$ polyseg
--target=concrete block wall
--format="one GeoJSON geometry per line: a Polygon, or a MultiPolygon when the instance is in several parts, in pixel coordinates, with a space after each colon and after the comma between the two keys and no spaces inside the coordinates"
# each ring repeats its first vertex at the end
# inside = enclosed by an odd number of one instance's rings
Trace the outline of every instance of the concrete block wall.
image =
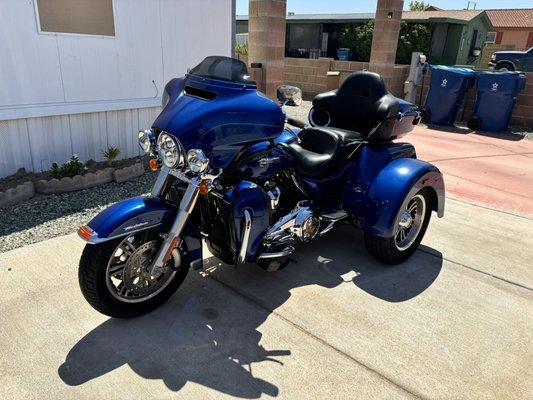
{"type": "MultiPolygon", "coordinates": [[[[285,58],[285,64],[284,79],[286,84],[294,85],[300,87],[305,95],[309,96],[313,96],[331,89],[328,85],[327,71],[336,71],[340,72],[338,85],[336,87],[340,86],[349,74],[353,72],[368,69],[369,64],[365,62],[343,61],[337,61],[330,59],[317,59],[285,58]]],[[[409,66],[405,65],[395,65],[393,70],[385,80],[388,88],[396,96],[403,97],[404,83],[407,78],[409,71],[409,66]]]]}
{"type": "Polygon", "coordinates": [[[306,95],[315,95],[319,93],[327,91],[328,88],[327,73],[330,69],[331,59],[313,59],[291,58],[285,58],[284,83],[287,84],[297,86],[302,89],[303,93],[306,95]]]}

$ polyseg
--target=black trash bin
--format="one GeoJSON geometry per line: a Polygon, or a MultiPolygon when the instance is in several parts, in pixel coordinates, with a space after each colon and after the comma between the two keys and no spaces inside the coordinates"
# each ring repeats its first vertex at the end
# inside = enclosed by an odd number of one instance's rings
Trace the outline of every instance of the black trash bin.
{"type": "Polygon", "coordinates": [[[525,88],[525,75],[519,72],[510,72],[478,71],[477,90],[477,97],[473,116],[467,123],[469,128],[475,130],[481,130],[495,132],[501,132],[507,130],[512,111],[517,98],[518,93],[525,88]]]}
{"type": "Polygon", "coordinates": [[[430,65],[431,73],[430,85],[423,110],[424,121],[437,125],[452,125],[466,93],[473,85],[475,81],[475,71],[465,68],[453,67],[438,65],[430,65]]]}

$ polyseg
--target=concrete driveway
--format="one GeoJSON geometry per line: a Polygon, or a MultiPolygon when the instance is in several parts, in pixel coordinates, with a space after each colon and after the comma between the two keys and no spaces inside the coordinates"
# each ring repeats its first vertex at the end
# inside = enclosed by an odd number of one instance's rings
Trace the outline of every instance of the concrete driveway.
{"type": "Polygon", "coordinates": [[[531,270],[533,257],[532,220],[448,199],[446,219],[433,219],[423,246],[408,262],[394,268],[384,267],[365,254],[360,235],[344,226],[323,238],[300,248],[293,258],[298,261],[279,273],[266,273],[252,266],[235,269],[219,265],[215,259],[206,259],[204,272],[191,271],[183,287],[167,304],[151,314],[132,320],[112,320],[95,312],[83,299],[77,284],[77,264],[83,244],[74,234],[0,254],[0,399],[66,398],[87,399],[267,397],[294,398],[416,398],[457,399],[492,398],[524,399],[533,397],[533,275],[531,270]]]}

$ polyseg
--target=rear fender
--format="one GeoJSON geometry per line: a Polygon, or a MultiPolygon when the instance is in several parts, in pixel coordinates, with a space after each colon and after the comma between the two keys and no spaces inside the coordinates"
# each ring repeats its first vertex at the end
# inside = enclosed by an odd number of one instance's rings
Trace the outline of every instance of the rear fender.
{"type": "MultiPolygon", "coordinates": [[[[112,205],[93,218],[86,226],[93,232],[90,238],[82,238],[92,245],[127,236],[140,231],[153,228],[159,230],[162,234],[168,232],[178,213],[178,207],[155,198],[142,196],[127,199],[112,205]]],[[[188,221],[181,235],[187,246],[189,262],[193,262],[202,258],[201,249],[201,236],[197,228],[189,221],[188,221]]]]}
{"type": "Polygon", "coordinates": [[[378,174],[369,188],[367,199],[367,213],[364,225],[364,230],[374,235],[385,237],[392,237],[398,224],[401,212],[406,207],[409,200],[416,192],[427,187],[432,195],[431,208],[436,211],[439,217],[443,217],[444,211],[445,194],[443,177],[438,168],[431,164],[420,160],[409,158],[401,158],[391,162],[378,174]]]}

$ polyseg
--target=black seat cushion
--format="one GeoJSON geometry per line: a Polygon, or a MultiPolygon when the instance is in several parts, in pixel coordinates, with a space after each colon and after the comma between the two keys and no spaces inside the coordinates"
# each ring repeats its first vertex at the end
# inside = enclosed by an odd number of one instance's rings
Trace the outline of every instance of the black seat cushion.
{"type": "Polygon", "coordinates": [[[317,95],[313,101],[313,107],[327,111],[331,118],[330,126],[360,132],[365,138],[377,124],[397,115],[399,103],[396,97],[389,93],[381,76],[375,73],[366,71],[357,71],[348,76],[339,89],[317,95]]]}
{"type": "Polygon", "coordinates": [[[360,140],[360,134],[353,132],[332,128],[308,128],[301,131],[298,135],[300,143],[294,141],[284,145],[285,150],[294,158],[297,171],[302,175],[318,177],[328,174],[341,158],[343,146],[354,141],[360,140]]]}

